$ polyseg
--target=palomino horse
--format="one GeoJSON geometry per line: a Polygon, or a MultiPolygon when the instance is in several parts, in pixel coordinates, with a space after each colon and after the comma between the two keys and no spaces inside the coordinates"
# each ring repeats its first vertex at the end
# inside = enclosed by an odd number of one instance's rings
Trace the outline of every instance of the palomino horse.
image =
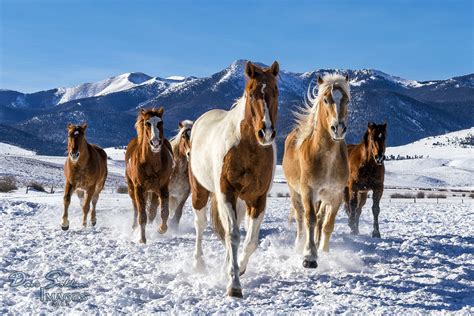
{"type": "Polygon", "coordinates": [[[366,203],[368,191],[373,190],[373,201],[372,210],[374,219],[372,237],[380,238],[378,218],[380,210],[380,200],[382,196],[384,187],[384,175],[385,171],[384,164],[385,155],[386,123],[378,125],[369,121],[367,130],[364,135],[362,142],[356,145],[348,145],[349,163],[350,174],[345,193],[345,202],[346,211],[349,217],[349,226],[353,234],[359,234],[359,219],[361,214],[362,208],[366,203]]]}
{"type": "Polygon", "coordinates": [[[139,114],[135,126],[138,136],[132,139],[128,144],[125,156],[126,166],[126,177],[128,185],[129,194],[132,200],[134,211],[133,229],[137,226],[137,216],[141,229],[141,243],[146,243],[145,231],[145,227],[147,223],[146,201],[147,193],[151,193],[149,196],[149,217],[151,223],[154,219],[159,198],[161,206],[161,216],[162,222],[159,228],[159,233],[165,233],[167,230],[167,224],[169,213],[169,204],[168,206],[169,194],[168,187],[173,167],[173,154],[171,146],[168,140],[164,138],[163,127],[163,107],[156,109],[142,109],[139,114]]]}
{"type": "Polygon", "coordinates": [[[278,104],[277,76],[279,71],[279,64],[275,61],[270,68],[263,69],[248,61],[245,72],[249,79],[246,85],[244,94],[229,111],[219,110],[211,110],[200,117],[194,124],[191,135],[190,178],[193,206],[195,210],[196,243],[195,258],[198,267],[203,265],[202,238],[206,222],[206,214],[204,208],[207,204],[210,192],[214,194],[217,203],[216,214],[223,229],[223,238],[226,249],[226,272],[229,278],[227,292],[229,296],[242,297],[242,292],[239,275],[244,273],[250,256],[257,248],[258,236],[265,209],[267,194],[272,182],[276,158],[276,147],[274,143],[278,104]],[[245,202],[248,219],[247,235],[245,240],[243,254],[237,260],[237,254],[240,241],[239,220],[242,216],[238,216],[236,208],[238,198],[245,202]]]}
{"type": "Polygon", "coordinates": [[[171,144],[173,151],[175,166],[172,173],[169,185],[170,203],[170,209],[172,213],[174,213],[171,223],[176,227],[178,227],[183,209],[185,203],[190,194],[190,189],[188,171],[188,161],[190,150],[190,139],[193,122],[189,120],[184,120],[179,123],[179,133],[171,140],[171,144]]]}
{"type": "Polygon", "coordinates": [[[285,151],[283,159],[283,167],[290,191],[292,206],[291,212],[295,215],[297,224],[297,234],[295,243],[298,249],[302,248],[304,235],[306,235],[303,252],[303,266],[307,268],[317,268],[317,248],[320,244],[322,235],[322,250],[329,251],[329,240],[334,227],[334,223],[337,212],[343,198],[343,193],[348,177],[347,151],[345,141],[347,116],[350,97],[348,78],[334,74],[330,74],[323,77],[318,77],[319,87],[317,97],[313,96],[314,90],[308,89],[308,103],[303,113],[297,114],[298,125],[288,136],[285,143],[285,151]],[[305,220],[305,234],[303,232],[303,213],[305,220]]]}
{"type": "Polygon", "coordinates": [[[96,223],[96,206],[100,193],[104,186],[107,176],[107,155],[103,149],[95,145],[87,143],[85,135],[87,124],[79,125],[68,124],[67,128],[68,134],[68,157],[64,166],[64,171],[66,179],[64,194],[64,210],[61,226],[63,230],[68,230],[69,226],[68,213],[72,193],[76,192],[80,200],[83,211],[83,226],[87,226],[87,216],[90,209],[90,204],[92,200],[91,223],[94,227],[96,223]]]}

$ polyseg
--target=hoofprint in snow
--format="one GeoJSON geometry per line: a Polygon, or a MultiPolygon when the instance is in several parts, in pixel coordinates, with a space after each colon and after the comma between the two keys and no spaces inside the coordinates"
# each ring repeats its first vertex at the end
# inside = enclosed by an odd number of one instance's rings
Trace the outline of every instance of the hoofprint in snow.
{"type": "MultiPolygon", "coordinates": [[[[247,271],[243,278],[244,300],[225,298],[224,249],[209,227],[205,233],[203,248],[208,272],[200,273],[193,269],[194,219],[189,201],[185,207],[179,232],[170,232],[161,236],[157,231],[157,223],[149,224],[147,245],[138,244],[138,231],[132,232],[132,205],[128,195],[115,193],[118,185],[124,184],[122,149],[108,149],[109,179],[98,203],[97,227],[81,228],[81,211],[77,197],[72,199],[70,213],[71,230],[65,232],[60,229],[64,157],[37,156],[20,148],[0,144],[0,175],[15,175],[21,188],[12,193],[0,193],[1,260],[0,265],[0,312],[118,312],[261,312],[347,312],[412,313],[440,311],[474,313],[474,225],[473,200],[467,197],[449,197],[438,202],[434,199],[394,200],[387,191],[381,203],[380,227],[382,240],[371,239],[372,220],[370,199],[363,211],[361,222],[361,235],[356,237],[349,234],[345,212],[339,211],[329,253],[320,253],[317,270],[306,270],[301,265],[301,258],[294,250],[295,226],[288,223],[289,199],[284,197],[288,188],[278,167],[261,232],[260,246],[251,258],[247,271]],[[52,288],[41,292],[48,283],[44,275],[55,270],[61,270],[71,275],[57,279],[69,286],[52,288]],[[56,194],[32,192],[26,194],[24,186],[32,180],[55,186],[56,194]],[[28,274],[28,283],[12,288],[10,277],[15,270],[28,274]],[[68,305],[62,304],[57,295],[76,293],[67,297],[68,305]],[[54,296],[58,306],[46,301],[54,296]]],[[[433,143],[443,143],[442,139],[428,139],[398,148],[389,148],[386,154],[422,155],[426,158],[386,162],[388,184],[403,188],[472,188],[472,147],[462,148],[454,141],[446,141],[439,154],[433,143]],[[422,167],[426,169],[432,180],[426,180],[422,167]]],[[[462,139],[473,129],[459,132],[462,139]]]]}

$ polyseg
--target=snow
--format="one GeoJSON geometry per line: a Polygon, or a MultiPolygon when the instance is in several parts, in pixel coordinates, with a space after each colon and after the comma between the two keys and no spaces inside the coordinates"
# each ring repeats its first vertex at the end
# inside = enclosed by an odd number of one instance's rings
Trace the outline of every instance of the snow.
{"type": "Polygon", "coordinates": [[[180,76],[168,76],[170,77],[166,77],[166,79],[176,81],[182,81],[186,79],[186,77],[180,76]]]}
{"type": "Polygon", "coordinates": [[[139,85],[151,79],[151,77],[142,73],[126,73],[121,75],[93,83],[87,83],[71,88],[59,88],[57,94],[60,98],[57,104],[59,104],[78,99],[104,95],[129,89],[139,85]]]}
{"type": "MultiPolygon", "coordinates": [[[[302,268],[302,257],[294,251],[295,223],[288,224],[289,199],[285,195],[288,191],[281,166],[277,166],[275,178],[261,230],[259,247],[251,258],[246,274],[241,278],[244,300],[225,298],[224,247],[208,227],[205,232],[203,246],[207,268],[204,273],[193,269],[194,219],[189,199],[186,203],[179,231],[170,230],[164,236],[157,233],[157,222],[147,226],[147,245],[138,244],[138,230],[132,231],[132,205],[128,194],[117,194],[117,187],[124,184],[124,149],[107,148],[109,176],[97,206],[97,227],[81,228],[82,214],[77,197],[73,197],[69,213],[70,230],[65,232],[59,228],[63,205],[63,164],[66,157],[41,156],[26,153],[20,148],[0,143],[0,175],[15,175],[21,188],[11,193],[0,193],[0,276],[0,313],[144,313],[202,314],[217,313],[254,314],[295,313],[425,314],[433,312],[474,314],[474,282],[473,273],[474,251],[473,198],[450,197],[446,199],[425,199],[409,200],[391,199],[387,190],[381,201],[380,226],[382,240],[370,238],[372,227],[371,198],[362,212],[359,237],[350,235],[345,212],[341,209],[337,216],[329,253],[319,253],[318,269],[310,270],[302,268]],[[52,288],[47,293],[86,293],[84,302],[71,302],[66,306],[57,306],[41,301],[39,287],[46,283],[45,274],[58,268],[70,274],[67,278],[83,284],[82,288],[52,288]],[[28,273],[29,279],[40,283],[31,287],[12,287],[8,279],[13,271],[28,273]],[[24,187],[31,179],[54,187],[55,193],[26,192],[24,187]]],[[[426,140],[400,147],[388,148],[387,153],[418,155],[428,153],[430,158],[386,162],[386,185],[416,188],[443,181],[439,186],[461,186],[472,179],[472,149],[460,148],[456,141],[473,133],[470,129],[429,139],[444,145],[435,148],[426,140]],[[431,182],[420,177],[432,178],[431,182]]]]}
{"type": "Polygon", "coordinates": [[[28,156],[35,155],[34,151],[27,150],[17,146],[5,143],[0,143],[0,155],[9,155],[24,156],[28,156]]]}

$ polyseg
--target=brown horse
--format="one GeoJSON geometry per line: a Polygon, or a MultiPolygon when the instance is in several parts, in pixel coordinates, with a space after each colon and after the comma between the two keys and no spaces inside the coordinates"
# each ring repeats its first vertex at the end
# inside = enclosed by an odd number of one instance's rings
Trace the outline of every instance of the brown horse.
{"type": "Polygon", "coordinates": [[[179,123],[179,132],[171,141],[175,164],[169,185],[170,203],[170,211],[174,214],[171,223],[177,228],[179,224],[183,209],[185,203],[190,194],[190,189],[188,171],[188,162],[190,150],[190,139],[193,122],[188,120],[184,120],[179,123]]]}
{"type": "Polygon", "coordinates": [[[132,139],[128,144],[125,156],[126,166],[126,177],[128,185],[129,194],[132,200],[134,211],[133,229],[137,227],[137,216],[141,229],[141,243],[146,243],[145,231],[145,227],[147,223],[147,195],[149,198],[149,217],[151,223],[154,219],[158,203],[161,202],[161,216],[162,222],[159,228],[159,233],[165,233],[167,230],[167,224],[169,213],[169,194],[168,187],[173,167],[173,154],[171,145],[167,139],[165,139],[163,131],[163,115],[164,109],[162,107],[158,109],[142,109],[139,114],[135,126],[138,136],[132,139]]]}
{"type": "Polygon", "coordinates": [[[90,204],[92,200],[91,222],[92,226],[96,226],[96,206],[100,193],[104,186],[107,176],[107,156],[104,150],[97,146],[87,143],[85,135],[87,124],[79,125],[68,124],[67,128],[68,134],[68,157],[64,166],[64,172],[66,179],[64,194],[64,209],[61,226],[63,230],[68,230],[69,226],[68,213],[72,193],[76,192],[80,200],[83,211],[83,226],[87,226],[87,216],[90,209],[90,204]]]}
{"type": "Polygon", "coordinates": [[[361,214],[362,208],[366,203],[368,191],[373,190],[373,201],[372,210],[374,219],[372,237],[380,238],[378,218],[380,210],[380,200],[382,196],[384,187],[384,177],[385,169],[384,165],[385,153],[385,144],[387,125],[386,123],[378,125],[369,121],[367,130],[364,135],[362,142],[356,145],[348,145],[350,175],[345,192],[345,206],[349,219],[348,223],[352,233],[359,234],[359,219],[361,214]]]}
{"type": "Polygon", "coordinates": [[[317,248],[322,240],[322,250],[329,251],[329,240],[334,227],[335,216],[343,199],[343,193],[348,177],[347,151],[345,141],[347,116],[350,93],[347,77],[332,74],[317,78],[319,86],[317,97],[313,96],[315,90],[308,89],[308,102],[304,113],[297,114],[298,125],[288,136],[285,143],[285,151],[283,159],[283,170],[289,186],[292,204],[290,212],[295,215],[297,223],[296,245],[299,250],[303,243],[303,214],[305,219],[306,237],[303,253],[303,266],[307,268],[317,268],[317,248]]]}
{"type": "Polygon", "coordinates": [[[194,123],[191,135],[190,178],[193,206],[195,210],[196,242],[195,258],[198,267],[204,264],[202,257],[202,235],[207,222],[205,209],[211,192],[215,195],[217,206],[214,210],[223,230],[219,230],[222,234],[226,249],[226,272],[228,276],[227,295],[242,298],[242,293],[239,275],[245,272],[250,255],[256,250],[258,243],[258,236],[266,205],[267,193],[272,183],[276,159],[276,148],[274,140],[276,135],[276,124],[278,108],[278,96],[277,77],[279,70],[278,62],[274,62],[270,68],[263,69],[248,61],[245,70],[248,79],[243,96],[229,111],[221,110],[212,110],[204,114],[194,123]],[[239,223],[238,201],[245,201],[248,219],[247,233],[241,258],[237,259],[237,254],[240,241],[239,223]]]}

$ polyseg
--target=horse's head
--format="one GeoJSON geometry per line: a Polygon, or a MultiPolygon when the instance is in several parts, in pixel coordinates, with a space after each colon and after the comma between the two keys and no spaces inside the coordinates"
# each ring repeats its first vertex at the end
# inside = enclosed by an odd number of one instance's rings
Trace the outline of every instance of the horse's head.
{"type": "Polygon", "coordinates": [[[145,143],[150,146],[150,150],[154,153],[160,152],[162,144],[164,139],[163,124],[163,116],[164,110],[162,106],[158,109],[141,109],[139,116],[135,125],[138,135],[140,143],[145,143]]]}
{"type": "Polygon", "coordinates": [[[85,144],[85,132],[87,128],[87,124],[78,125],[74,125],[70,123],[67,125],[68,137],[68,153],[69,159],[73,162],[77,162],[79,158],[82,145],[85,144]]]}
{"type": "Polygon", "coordinates": [[[179,141],[178,150],[181,156],[182,155],[183,155],[189,160],[190,151],[191,147],[190,139],[191,135],[191,130],[193,125],[193,121],[188,120],[184,120],[179,123],[179,128],[180,130],[178,134],[180,138],[179,141]]]}
{"type": "Polygon", "coordinates": [[[246,110],[246,116],[251,116],[252,124],[257,141],[262,145],[269,145],[273,143],[276,135],[276,124],[278,108],[278,94],[277,77],[279,70],[279,64],[275,61],[270,68],[261,68],[249,62],[247,62],[245,72],[249,79],[246,86],[246,92],[248,99],[248,106],[246,110]]]}
{"type": "Polygon", "coordinates": [[[373,157],[375,161],[378,165],[382,164],[385,158],[385,143],[387,127],[387,123],[381,124],[378,125],[372,122],[369,122],[366,134],[366,143],[368,147],[369,154],[373,157]]]}
{"type": "Polygon", "coordinates": [[[325,114],[326,120],[326,125],[330,134],[335,141],[339,141],[344,140],[347,130],[348,108],[348,104],[350,100],[350,95],[348,81],[349,81],[348,76],[344,77],[340,75],[330,74],[332,75],[327,75],[322,78],[318,76],[318,100],[322,103],[318,110],[325,114]]]}

